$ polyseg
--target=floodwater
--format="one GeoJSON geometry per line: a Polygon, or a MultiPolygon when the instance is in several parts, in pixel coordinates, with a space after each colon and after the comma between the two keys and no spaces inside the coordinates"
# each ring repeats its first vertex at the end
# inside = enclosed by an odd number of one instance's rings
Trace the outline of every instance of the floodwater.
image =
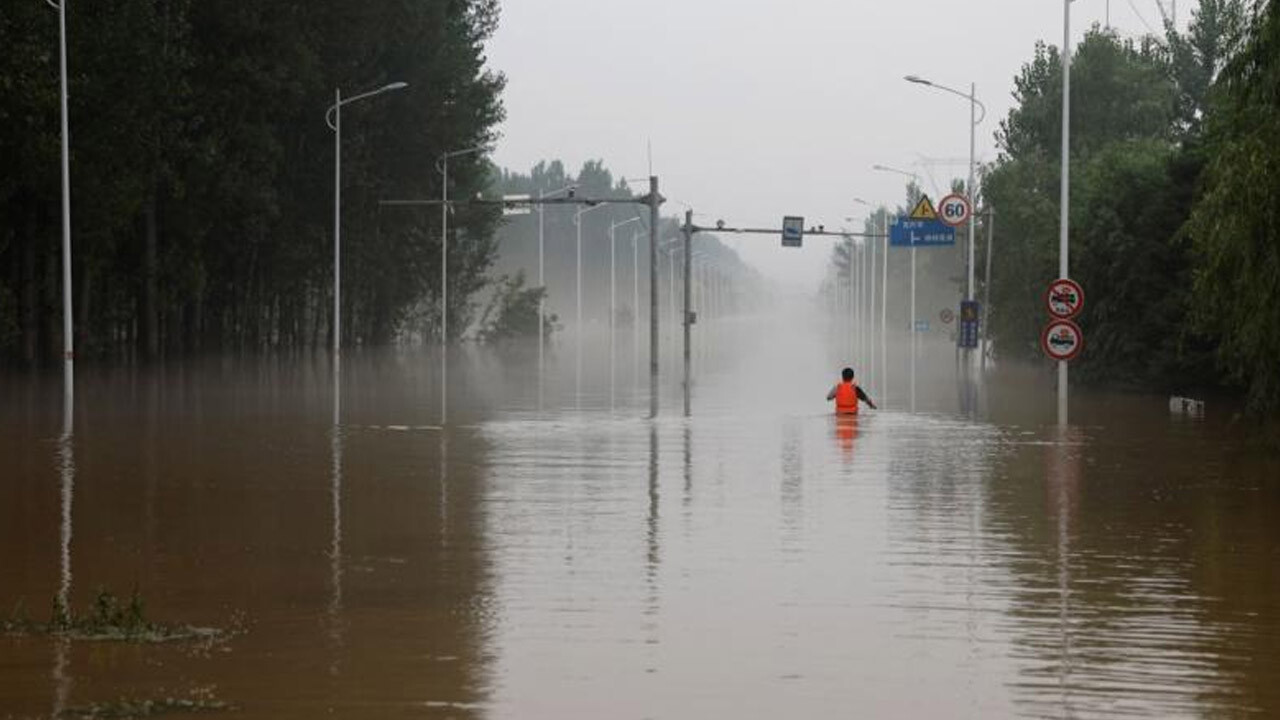
{"type": "Polygon", "coordinates": [[[118,644],[42,636],[0,636],[0,718],[48,717],[96,703],[204,694],[236,705],[233,717],[300,718],[1267,717],[1280,717],[1280,463],[1249,451],[1226,411],[1195,419],[1170,415],[1165,398],[1077,393],[1069,428],[1056,427],[1050,373],[1001,368],[982,383],[957,384],[950,346],[924,342],[915,411],[911,412],[906,355],[897,347],[866,384],[887,407],[850,422],[835,421],[822,399],[842,364],[840,332],[804,322],[754,319],[699,328],[692,418],[682,418],[676,386],[664,387],[662,415],[652,421],[627,332],[612,379],[596,345],[577,379],[571,341],[548,351],[548,381],[539,389],[526,349],[514,360],[467,349],[451,360],[450,425],[441,431],[437,364],[429,354],[352,352],[343,365],[337,402],[328,359],[308,356],[187,364],[158,372],[81,370],[72,425],[64,430],[57,380],[6,379],[0,421],[0,613],[20,602],[41,619],[59,595],[86,609],[100,589],[143,596],[151,620],[238,629],[215,646],[118,644]]]}

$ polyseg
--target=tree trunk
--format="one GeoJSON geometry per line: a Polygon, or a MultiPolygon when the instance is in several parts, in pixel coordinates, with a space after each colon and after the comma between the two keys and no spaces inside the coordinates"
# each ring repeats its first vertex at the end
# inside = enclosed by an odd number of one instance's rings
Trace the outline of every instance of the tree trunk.
{"type": "Polygon", "coordinates": [[[39,321],[36,260],[36,236],[34,216],[28,213],[25,231],[22,237],[22,262],[20,275],[21,291],[20,289],[22,346],[22,363],[30,369],[37,364],[38,333],[39,321]]]}
{"type": "Polygon", "coordinates": [[[143,356],[146,361],[155,361],[159,356],[159,323],[157,301],[158,292],[157,287],[157,191],[153,188],[144,208],[145,235],[143,257],[143,295],[141,324],[142,330],[143,356]]]}

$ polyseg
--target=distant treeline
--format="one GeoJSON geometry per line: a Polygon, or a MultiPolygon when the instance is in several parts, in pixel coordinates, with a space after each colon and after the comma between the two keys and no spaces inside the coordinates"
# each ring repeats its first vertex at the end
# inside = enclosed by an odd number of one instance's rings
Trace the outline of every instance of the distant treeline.
{"type": "MultiPolygon", "coordinates": [[[[617,306],[621,322],[648,318],[649,290],[649,208],[640,205],[614,204],[599,206],[581,215],[584,323],[608,323],[610,276],[609,226],[617,224],[614,271],[617,306]],[[634,269],[639,271],[640,308],[633,307],[634,269]]],[[[574,186],[577,198],[606,198],[631,197],[647,194],[649,186],[633,187],[624,179],[615,177],[601,160],[586,161],[575,176],[567,173],[561,161],[539,162],[528,174],[507,170],[495,175],[492,182],[495,193],[563,196],[566,187],[574,186]]],[[[576,275],[577,229],[574,223],[575,212],[587,206],[547,206],[543,217],[544,259],[548,311],[563,325],[576,317],[576,275]]],[[[698,233],[692,245],[699,264],[710,263],[738,289],[735,298],[739,310],[762,300],[765,281],[758,271],[744,264],[735,252],[721,243],[713,234],[698,233]]],[[[497,266],[499,272],[522,270],[531,284],[538,284],[538,214],[533,214],[508,217],[498,233],[500,251],[497,266]]],[[[680,237],[678,209],[667,204],[659,231],[659,301],[664,307],[670,299],[671,261],[676,262],[678,285],[681,257],[672,251],[680,237]]]]}
{"type": "MultiPolygon", "coordinates": [[[[1254,413],[1280,414],[1280,227],[1274,196],[1280,185],[1280,12],[1276,1],[1202,0],[1187,31],[1129,41],[1096,26],[1074,50],[1071,77],[1070,274],[1085,288],[1087,303],[1079,321],[1086,335],[1085,352],[1073,365],[1085,382],[1179,393],[1224,390],[1244,393],[1254,413]]],[[[990,290],[990,329],[1002,357],[1039,359],[1039,335],[1045,323],[1044,291],[1058,269],[1062,72],[1060,50],[1040,43],[1013,83],[1016,105],[999,125],[997,161],[983,170],[981,206],[995,211],[995,248],[990,290]]],[[[987,232],[980,221],[978,235],[979,277],[987,232]]]]}
{"type": "MultiPolygon", "coordinates": [[[[400,80],[409,88],[343,107],[342,124],[344,344],[387,342],[402,330],[438,335],[439,209],[380,208],[379,199],[439,197],[441,177],[434,164],[441,153],[493,142],[504,78],[484,68],[483,44],[497,22],[497,0],[246,2],[238,0],[123,0],[72,5],[68,14],[75,333],[81,357],[151,357],[198,350],[285,348],[325,345],[331,336],[334,137],[324,118],[338,87],[346,97],[400,80]]],[[[61,355],[61,326],[58,14],[39,1],[8,2],[0,18],[0,257],[0,361],[32,367],[61,355]]],[[[460,207],[452,219],[450,264],[451,328],[465,328],[474,306],[464,300],[482,286],[495,252],[496,213],[460,207]]],[[[472,196],[488,182],[489,165],[481,155],[455,158],[449,168],[453,196],[472,196]]]]}

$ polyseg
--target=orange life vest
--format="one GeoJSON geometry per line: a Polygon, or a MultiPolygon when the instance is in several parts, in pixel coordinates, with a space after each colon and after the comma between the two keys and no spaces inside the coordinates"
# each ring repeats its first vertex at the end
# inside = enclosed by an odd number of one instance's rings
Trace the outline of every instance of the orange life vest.
{"type": "Polygon", "coordinates": [[[857,414],[859,410],[859,405],[856,380],[848,382],[842,382],[838,384],[835,397],[836,409],[836,414],[857,414]]]}

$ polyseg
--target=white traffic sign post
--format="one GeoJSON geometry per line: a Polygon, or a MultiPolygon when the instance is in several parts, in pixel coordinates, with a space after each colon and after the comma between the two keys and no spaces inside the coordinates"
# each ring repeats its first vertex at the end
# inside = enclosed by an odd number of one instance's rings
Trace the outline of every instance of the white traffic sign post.
{"type": "Polygon", "coordinates": [[[1054,360],[1061,362],[1066,362],[1075,358],[1082,351],[1084,343],[1083,333],[1079,326],[1070,320],[1064,319],[1058,319],[1049,323],[1042,333],[1041,342],[1042,348],[1047,355],[1054,360]]]}
{"type": "Polygon", "coordinates": [[[972,206],[970,202],[965,196],[958,194],[952,194],[943,198],[937,205],[937,216],[940,221],[952,227],[958,227],[968,221],[972,214],[972,206]]]}

